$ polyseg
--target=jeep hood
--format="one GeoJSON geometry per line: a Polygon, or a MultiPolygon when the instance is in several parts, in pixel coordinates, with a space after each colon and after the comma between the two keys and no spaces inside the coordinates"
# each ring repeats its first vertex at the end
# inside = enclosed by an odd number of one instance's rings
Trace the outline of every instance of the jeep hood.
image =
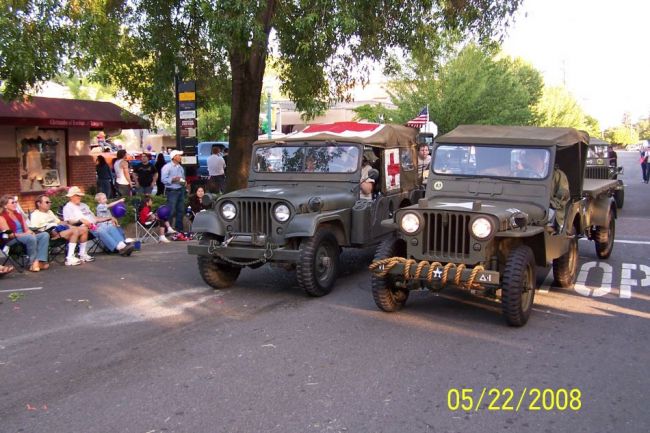
{"type": "Polygon", "coordinates": [[[454,212],[465,212],[487,214],[496,216],[502,221],[507,219],[515,213],[522,212],[527,213],[532,220],[541,219],[545,216],[547,210],[540,207],[532,202],[528,203],[496,200],[488,200],[482,199],[473,200],[466,198],[458,198],[443,197],[424,199],[415,207],[421,209],[454,212]],[[424,207],[421,205],[427,203],[424,207]]]}
{"type": "Polygon", "coordinates": [[[300,182],[301,183],[293,183],[266,185],[255,186],[235,191],[220,197],[219,202],[228,199],[248,199],[271,200],[281,200],[289,202],[297,209],[303,204],[307,204],[310,198],[318,196],[323,204],[322,210],[339,209],[342,207],[351,207],[356,200],[359,193],[354,184],[350,184],[345,187],[339,183],[338,185],[300,182]]]}

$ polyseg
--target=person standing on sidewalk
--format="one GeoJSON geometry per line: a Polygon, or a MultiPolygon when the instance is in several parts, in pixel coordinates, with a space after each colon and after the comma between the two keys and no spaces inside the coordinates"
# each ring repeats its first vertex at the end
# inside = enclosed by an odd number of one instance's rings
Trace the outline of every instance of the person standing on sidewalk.
{"type": "Polygon", "coordinates": [[[134,169],[136,176],[136,191],[140,194],[150,195],[156,182],[158,175],[154,166],[150,162],[149,155],[146,153],[142,153],[141,158],[141,164],[134,169]]]}
{"type": "Polygon", "coordinates": [[[210,189],[212,193],[224,193],[225,177],[225,170],[226,166],[225,161],[221,153],[222,151],[220,146],[212,146],[212,155],[207,160],[207,167],[209,175],[210,189]]]}
{"type": "Polygon", "coordinates": [[[640,150],[640,159],[639,161],[641,166],[642,174],[642,181],[647,184],[649,180],[650,171],[648,168],[649,149],[648,149],[647,145],[643,145],[645,146],[640,150]]]}
{"type": "Polygon", "coordinates": [[[174,219],[174,226],[177,232],[184,232],[183,218],[185,213],[185,196],[186,188],[185,173],[181,163],[181,157],[183,152],[178,150],[174,150],[170,152],[171,161],[164,166],[161,171],[161,175],[162,181],[165,187],[165,194],[167,198],[167,204],[171,210],[170,224],[173,217],[174,219]]]}
{"type": "Polygon", "coordinates": [[[119,192],[122,197],[127,197],[131,195],[131,180],[129,170],[128,162],[126,159],[126,150],[120,148],[116,155],[116,159],[114,163],[114,169],[117,188],[119,192]]]}

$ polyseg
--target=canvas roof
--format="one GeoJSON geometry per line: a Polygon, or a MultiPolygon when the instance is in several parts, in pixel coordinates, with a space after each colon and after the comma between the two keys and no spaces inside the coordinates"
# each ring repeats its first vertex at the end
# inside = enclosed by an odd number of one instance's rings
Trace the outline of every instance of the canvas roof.
{"type": "Polygon", "coordinates": [[[580,142],[589,143],[589,135],[585,132],[570,128],[519,126],[468,125],[461,125],[448,133],[436,139],[437,143],[470,144],[497,144],[543,146],[557,146],[561,147],[570,146],[580,142]]]}
{"type": "Polygon", "coordinates": [[[303,131],[292,134],[276,139],[265,139],[259,140],[254,144],[277,144],[315,141],[356,143],[381,147],[409,147],[416,146],[417,129],[400,125],[357,122],[335,122],[337,123],[308,125],[303,131]]]}
{"type": "Polygon", "coordinates": [[[611,144],[601,139],[594,137],[590,137],[589,144],[592,145],[606,146],[610,146],[611,144]]]}

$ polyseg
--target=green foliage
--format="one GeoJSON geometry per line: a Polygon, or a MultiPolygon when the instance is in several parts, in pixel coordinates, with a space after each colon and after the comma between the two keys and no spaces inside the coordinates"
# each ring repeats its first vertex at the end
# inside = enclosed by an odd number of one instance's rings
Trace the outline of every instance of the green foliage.
{"type": "Polygon", "coordinates": [[[529,65],[518,59],[505,58],[495,59],[491,49],[486,49],[470,44],[443,65],[428,63],[429,59],[422,60],[417,58],[407,68],[399,71],[399,77],[390,83],[391,95],[398,108],[393,111],[380,106],[363,106],[355,110],[360,119],[375,120],[381,116],[385,119],[399,123],[404,123],[414,117],[424,106],[429,105],[430,111],[430,118],[438,124],[440,134],[447,132],[461,124],[497,124],[524,125],[534,123],[535,119],[531,108],[541,96],[543,83],[540,73],[529,65]]]}
{"type": "Polygon", "coordinates": [[[571,127],[587,131],[591,136],[600,137],[601,133],[600,125],[596,119],[586,114],[582,108],[571,94],[563,87],[545,87],[542,97],[535,107],[535,111],[538,118],[538,126],[561,127],[571,127]]]}
{"type": "Polygon", "coordinates": [[[642,119],[633,126],[636,130],[640,139],[645,140],[646,140],[650,139],[650,118],[645,118],[647,119],[642,119]]]}
{"type": "Polygon", "coordinates": [[[617,127],[609,129],[605,131],[605,140],[613,144],[621,145],[626,146],[630,144],[636,144],[639,140],[639,136],[637,131],[630,126],[621,125],[617,127]]]}
{"type": "Polygon", "coordinates": [[[199,141],[228,141],[228,132],[230,121],[230,106],[226,104],[219,104],[209,108],[200,108],[198,111],[198,135],[199,141]]]}

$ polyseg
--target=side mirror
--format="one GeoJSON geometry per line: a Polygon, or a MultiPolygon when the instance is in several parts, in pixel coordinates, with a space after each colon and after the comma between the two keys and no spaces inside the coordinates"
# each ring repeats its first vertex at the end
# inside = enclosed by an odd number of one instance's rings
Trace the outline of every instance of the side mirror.
{"type": "Polygon", "coordinates": [[[617,167],[617,170],[618,174],[622,174],[620,175],[624,174],[624,167],[620,166],[621,167],[617,167]]]}

